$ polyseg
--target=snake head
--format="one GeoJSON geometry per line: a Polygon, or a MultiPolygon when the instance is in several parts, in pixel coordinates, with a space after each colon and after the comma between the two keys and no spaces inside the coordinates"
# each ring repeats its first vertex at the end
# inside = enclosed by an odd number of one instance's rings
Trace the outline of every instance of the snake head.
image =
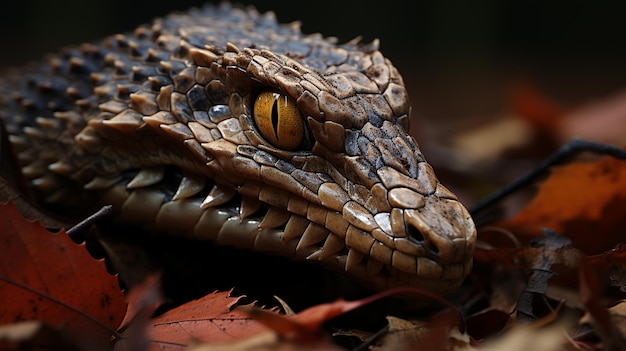
{"type": "Polygon", "coordinates": [[[377,41],[367,45],[354,41],[339,45],[318,35],[303,36],[296,24],[279,26],[272,15],[234,9],[224,5],[160,19],[129,34],[111,37],[95,45],[85,45],[54,58],[26,79],[16,75],[15,82],[27,81],[8,109],[16,115],[12,140],[25,176],[48,203],[67,203],[85,192],[98,201],[76,201],[76,209],[113,203],[119,222],[145,225],[148,229],[209,240],[222,244],[278,254],[340,270],[376,289],[411,285],[446,294],[458,287],[471,269],[476,230],[467,209],[437,179],[415,141],[407,132],[411,107],[403,81],[396,68],[379,52],[377,41]],[[62,186],[71,182],[86,192],[62,186]],[[49,99],[33,106],[33,99],[49,99]]]}
{"type": "Polygon", "coordinates": [[[232,185],[243,195],[260,199],[269,210],[259,224],[256,235],[271,237],[277,244],[271,249],[279,253],[287,247],[292,257],[320,263],[348,273],[372,287],[379,289],[401,286],[418,286],[442,293],[454,290],[471,270],[476,231],[470,214],[454,195],[439,182],[415,141],[407,132],[410,105],[402,80],[394,66],[374,47],[360,47],[345,60],[354,63],[334,66],[322,72],[291,56],[258,49],[234,50],[228,63],[219,63],[227,69],[237,67],[238,76],[248,94],[236,98],[244,107],[232,114],[233,128],[231,132],[240,136],[239,140],[225,138],[202,146],[215,158],[216,172],[245,177],[232,185]],[[270,224],[268,213],[277,212],[285,213],[285,220],[270,224]]]}

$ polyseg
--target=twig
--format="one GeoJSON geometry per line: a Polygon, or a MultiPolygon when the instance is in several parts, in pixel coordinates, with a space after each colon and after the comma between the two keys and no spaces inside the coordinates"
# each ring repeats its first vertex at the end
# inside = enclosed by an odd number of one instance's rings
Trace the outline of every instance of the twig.
{"type": "Polygon", "coordinates": [[[76,235],[86,229],[94,223],[112,214],[112,205],[106,205],[96,212],[66,231],[66,234],[73,240],[76,235]]]}

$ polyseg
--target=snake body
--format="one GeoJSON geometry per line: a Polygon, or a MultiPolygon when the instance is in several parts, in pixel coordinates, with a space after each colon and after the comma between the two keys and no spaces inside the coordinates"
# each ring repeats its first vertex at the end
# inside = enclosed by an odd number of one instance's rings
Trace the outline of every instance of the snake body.
{"type": "Polygon", "coordinates": [[[302,34],[297,24],[279,25],[272,14],[222,4],[169,15],[126,34],[115,35],[98,42],[68,48],[41,61],[5,73],[0,82],[0,112],[24,178],[43,206],[61,213],[85,213],[104,204],[112,204],[119,223],[140,224],[148,230],[210,240],[214,242],[313,262],[342,271],[376,289],[414,285],[444,294],[457,288],[471,269],[476,230],[468,211],[437,179],[413,138],[407,133],[410,110],[409,98],[398,70],[380,52],[376,41],[366,45],[355,40],[340,45],[334,39],[302,34]],[[265,121],[255,105],[268,91],[270,98],[265,121]],[[294,109],[295,117],[282,117],[280,101],[294,109]]]}

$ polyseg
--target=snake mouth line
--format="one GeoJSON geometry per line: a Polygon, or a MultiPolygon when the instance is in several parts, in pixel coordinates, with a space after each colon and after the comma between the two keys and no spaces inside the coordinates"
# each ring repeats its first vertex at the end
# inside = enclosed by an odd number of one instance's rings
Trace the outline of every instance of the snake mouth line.
{"type": "MultiPolygon", "coordinates": [[[[442,292],[457,283],[455,277],[424,277],[399,270],[391,265],[380,261],[347,245],[345,235],[327,229],[328,223],[316,223],[304,215],[295,214],[261,201],[258,197],[242,195],[233,188],[216,184],[212,179],[185,171],[173,166],[160,166],[127,171],[117,178],[115,183],[104,189],[103,200],[121,209],[119,220],[144,226],[149,232],[174,233],[189,238],[212,241],[216,244],[274,254],[301,261],[316,263],[326,268],[348,273],[368,286],[383,288],[394,286],[418,286],[422,284],[439,285],[442,292]]],[[[107,183],[101,180],[92,182],[101,184],[107,183]]]]}

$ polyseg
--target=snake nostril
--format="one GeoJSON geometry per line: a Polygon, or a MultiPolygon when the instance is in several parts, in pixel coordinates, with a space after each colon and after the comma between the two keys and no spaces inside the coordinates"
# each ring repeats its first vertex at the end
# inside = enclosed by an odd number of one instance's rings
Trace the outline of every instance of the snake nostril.
{"type": "Polygon", "coordinates": [[[412,239],[420,243],[423,243],[424,241],[424,237],[422,233],[416,228],[414,226],[410,226],[410,224],[407,231],[407,236],[412,239]]]}
{"type": "Polygon", "coordinates": [[[425,249],[429,250],[432,254],[437,255],[439,254],[439,248],[426,239],[420,230],[410,224],[407,229],[407,237],[423,246],[425,249]]]}

